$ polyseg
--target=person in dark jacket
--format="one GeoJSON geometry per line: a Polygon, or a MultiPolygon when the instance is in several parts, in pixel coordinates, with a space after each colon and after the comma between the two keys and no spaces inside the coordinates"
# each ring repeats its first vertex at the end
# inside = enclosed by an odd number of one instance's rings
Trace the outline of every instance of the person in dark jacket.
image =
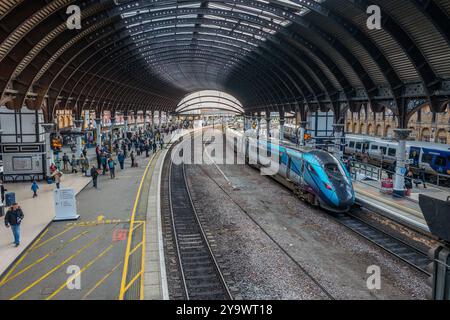
{"type": "Polygon", "coordinates": [[[124,154],[122,151],[120,151],[117,157],[118,160],[120,165],[121,170],[125,169],[124,168],[125,155],[124,154]]]}
{"type": "Polygon", "coordinates": [[[90,172],[92,179],[93,183],[93,187],[97,189],[97,183],[98,175],[99,175],[96,166],[95,168],[94,164],[90,170],[90,172]]]}
{"type": "Polygon", "coordinates": [[[3,207],[5,200],[5,194],[7,190],[1,182],[0,180],[0,193],[1,197],[0,210],[0,217],[4,215],[4,205],[3,207]]]}
{"type": "Polygon", "coordinates": [[[12,231],[14,239],[14,243],[16,247],[20,245],[20,225],[24,217],[23,211],[21,210],[20,206],[16,203],[14,203],[10,209],[8,211],[5,216],[5,225],[8,229],[10,226],[12,231]]]}
{"type": "Polygon", "coordinates": [[[130,156],[131,160],[132,164],[131,162],[131,167],[134,167],[135,165],[135,159],[134,150],[133,152],[132,150],[130,156]]]}

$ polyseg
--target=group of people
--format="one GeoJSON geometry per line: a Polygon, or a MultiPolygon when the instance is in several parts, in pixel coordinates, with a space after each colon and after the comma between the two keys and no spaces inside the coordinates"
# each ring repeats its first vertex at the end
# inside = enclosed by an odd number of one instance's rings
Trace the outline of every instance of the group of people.
{"type": "MultiPolygon", "coordinates": [[[[58,166],[54,163],[51,164],[49,178],[55,182],[57,190],[60,188],[63,173],[77,173],[80,167],[83,174],[92,177],[93,187],[97,188],[98,178],[101,172],[104,176],[109,171],[111,179],[115,179],[115,172],[117,161],[122,171],[125,169],[125,159],[130,157],[131,163],[131,167],[137,167],[136,155],[140,155],[145,153],[146,158],[164,147],[164,137],[170,133],[182,128],[181,125],[171,125],[166,127],[151,129],[140,129],[129,137],[125,136],[122,138],[115,136],[111,144],[111,148],[104,146],[96,146],[96,154],[97,166],[94,164],[90,167],[86,146],[82,151],[78,160],[74,154],[70,157],[64,152],[62,159],[63,168],[60,168],[60,162],[58,162],[58,166]]],[[[5,216],[5,226],[12,229],[14,240],[14,244],[16,247],[20,245],[20,224],[24,218],[24,214],[18,203],[14,203],[9,209],[5,216]]],[[[38,195],[39,186],[36,181],[32,181],[31,188],[35,199],[38,195]]],[[[3,204],[5,198],[5,191],[7,191],[1,183],[1,199],[3,204]]]]}

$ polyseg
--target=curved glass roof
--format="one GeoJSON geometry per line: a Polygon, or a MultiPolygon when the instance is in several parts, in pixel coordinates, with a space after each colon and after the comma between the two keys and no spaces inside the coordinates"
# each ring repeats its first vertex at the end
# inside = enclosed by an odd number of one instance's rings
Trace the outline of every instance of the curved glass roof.
{"type": "Polygon", "coordinates": [[[176,109],[175,112],[181,114],[200,114],[205,113],[209,114],[214,112],[223,113],[240,114],[245,113],[241,103],[234,97],[227,93],[215,90],[203,90],[188,95],[181,100],[176,109]]]}

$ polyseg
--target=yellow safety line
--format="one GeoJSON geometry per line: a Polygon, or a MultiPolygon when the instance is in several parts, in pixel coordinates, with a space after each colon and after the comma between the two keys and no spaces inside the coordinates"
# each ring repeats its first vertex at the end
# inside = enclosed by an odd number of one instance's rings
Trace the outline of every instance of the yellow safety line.
{"type": "Polygon", "coordinates": [[[50,241],[56,238],[70,230],[74,228],[74,226],[70,226],[54,236],[53,236],[45,241],[34,247],[33,247],[31,251],[33,251],[41,247],[50,241]]]}
{"type": "Polygon", "coordinates": [[[128,284],[125,288],[125,292],[130,288],[133,283],[134,285],[134,282],[140,277],[143,272],[143,270],[140,271],[140,272],[136,274],[133,278],[128,284]]]}
{"type": "Polygon", "coordinates": [[[116,269],[124,262],[122,261],[121,261],[117,264],[103,277],[80,299],[83,300],[84,300],[97,288],[110,276],[111,276],[116,269]]]}
{"type": "Polygon", "coordinates": [[[29,265],[19,271],[13,275],[13,276],[3,283],[0,284],[0,287],[14,279],[28,270],[46,259],[55,253],[55,252],[60,250],[67,246],[70,243],[89,232],[90,231],[85,231],[77,235],[65,243],[63,246],[58,249],[54,251],[49,252],[29,265]]]}
{"type": "MultiPolygon", "coordinates": [[[[82,268],[82,269],[72,276],[71,275],[71,279],[78,277],[80,275],[86,270],[93,264],[107,253],[113,248],[113,245],[111,245],[104,250],[97,256],[82,268]]],[[[50,300],[57,295],[60,291],[64,289],[67,285],[68,280],[62,284],[58,289],[46,298],[46,300],[50,300]]]]}
{"type": "Polygon", "coordinates": [[[14,272],[17,267],[25,258],[31,251],[33,248],[43,237],[49,230],[47,227],[46,230],[41,234],[33,245],[27,250],[26,251],[19,260],[16,261],[12,267],[5,276],[0,283],[0,287],[5,283],[10,275],[14,272]]]}
{"type": "Polygon", "coordinates": [[[130,256],[141,246],[143,245],[143,242],[140,243],[134,247],[134,249],[130,252],[130,256]]]}
{"type": "Polygon", "coordinates": [[[124,260],[124,266],[122,274],[121,285],[120,289],[119,300],[123,300],[126,291],[129,286],[129,284],[126,288],[126,281],[128,270],[129,257],[130,253],[133,229],[135,221],[135,217],[137,209],[139,202],[141,191],[146,177],[149,169],[153,163],[156,158],[157,153],[155,153],[152,158],[149,162],[145,170],[140,183],[134,204],[131,216],[127,244],[124,260]]]}
{"type": "Polygon", "coordinates": [[[395,203],[385,199],[376,197],[373,195],[367,192],[363,191],[357,187],[357,193],[361,193],[374,200],[379,201],[388,205],[396,208],[400,210],[405,211],[412,214],[413,215],[418,217],[421,218],[423,217],[422,213],[404,206],[399,205],[395,203]]]}
{"type": "Polygon", "coordinates": [[[146,224],[144,220],[143,233],[142,249],[141,258],[141,268],[140,295],[140,300],[144,300],[144,281],[145,263],[145,256],[146,248],[145,244],[146,240],[146,224]]]}
{"type": "Polygon", "coordinates": [[[48,272],[42,276],[37,280],[26,287],[18,293],[9,299],[10,300],[14,300],[16,299],[36,285],[45,279],[50,275],[57,270],[62,266],[71,260],[82,252],[100,239],[105,235],[101,234],[90,242],[81,248],[75,253],[69,257],[67,258],[55,267],[48,272]]]}

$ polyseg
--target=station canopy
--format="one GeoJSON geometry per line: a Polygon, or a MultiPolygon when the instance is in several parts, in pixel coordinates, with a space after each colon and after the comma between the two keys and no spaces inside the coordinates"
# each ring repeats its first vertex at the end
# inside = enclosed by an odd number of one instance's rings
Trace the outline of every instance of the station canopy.
{"type": "Polygon", "coordinates": [[[32,109],[43,109],[47,119],[51,120],[57,109],[70,109],[80,116],[82,109],[128,112],[159,110],[173,112],[181,99],[188,94],[202,90],[218,90],[229,93],[241,102],[245,112],[275,111],[282,112],[332,109],[337,118],[348,108],[356,112],[364,105],[376,112],[389,109],[399,117],[399,126],[405,127],[410,114],[427,103],[435,113],[447,109],[450,92],[450,0],[445,0],[218,0],[211,1],[171,0],[1,0],[0,5],[0,81],[1,105],[18,109],[25,105],[32,109]],[[81,29],[69,29],[66,22],[72,16],[74,4],[81,11],[81,29]],[[379,12],[379,29],[369,28],[368,23],[379,12]]]}
{"type": "Polygon", "coordinates": [[[179,104],[175,112],[178,114],[191,114],[212,115],[216,114],[225,115],[230,115],[243,114],[244,110],[240,102],[232,96],[226,93],[215,90],[204,90],[187,95],[179,104]]]}

